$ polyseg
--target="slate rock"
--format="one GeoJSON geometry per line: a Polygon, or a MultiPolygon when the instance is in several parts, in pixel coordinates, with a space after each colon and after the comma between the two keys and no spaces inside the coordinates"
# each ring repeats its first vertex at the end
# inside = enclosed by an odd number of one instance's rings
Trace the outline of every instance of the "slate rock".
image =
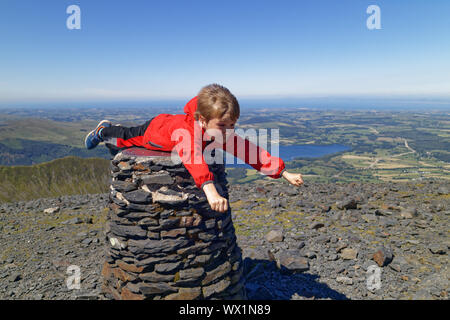
{"type": "Polygon", "coordinates": [[[142,294],[147,295],[162,295],[175,292],[178,290],[165,282],[158,282],[156,283],[140,283],[139,286],[139,290],[142,294]]]}
{"type": "Polygon", "coordinates": [[[357,202],[355,199],[351,198],[349,199],[345,199],[347,200],[340,201],[336,203],[336,207],[341,210],[346,209],[357,209],[357,202]]]}
{"type": "Polygon", "coordinates": [[[353,284],[353,280],[351,278],[343,276],[338,276],[337,278],[336,276],[336,280],[339,284],[340,283],[347,285],[351,285],[353,284]]]}
{"type": "Polygon", "coordinates": [[[429,249],[431,253],[436,254],[442,255],[446,254],[447,250],[447,246],[442,244],[433,244],[429,246],[429,249]]]}
{"type": "Polygon", "coordinates": [[[341,252],[341,258],[345,260],[352,260],[356,259],[358,254],[358,250],[351,248],[344,248],[341,252]]]}
{"type": "Polygon", "coordinates": [[[130,202],[140,204],[147,204],[152,202],[152,197],[151,193],[141,189],[133,191],[123,193],[124,198],[130,202]]]}
{"type": "Polygon", "coordinates": [[[440,195],[447,195],[449,194],[449,190],[448,187],[444,186],[440,186],[437,191],[437,194],[440,195]]]}
{"type": "MultiPolygon", "coordinates": [[[[181,219],[179,218],[172,218],[170,219],[159,219],[159,228],[162,230],[170,229],[174,227],[179,225],[181,219]]],[[[149,230],[154,230],[151,228],[149,228],[149,230]]]]}
{"type": "Polygon", "coordinates": [[[179,262],[167,263],[163,263],[155,265],[155,271],[159,273],[166,274],[170,273],[174,273],[181,267],[183,263],[180,260],[179,262]]]}
{"type": "Polygon", "coordinates": [[[109,241],[112,247],[118,249],[118,250],[123,249],[125,249],[127,246],[126,242],[122,241],[121,242],[118,238],[112,237],[111,238],[110,236],[109,241]]]}
{"type": "Polygon", "coordinates": [[[289,252],[284,252],[280,253],[276,259],[277,265],[278,268],[282,269],[282,267],[283,267],[292,272],[303,272],[309,270],[309,263],[308,259],[305,258],[300,256],[299,254],[294,251],[287,251],[289,252]]]}
{"type": "Polygon", "coordinates": [[[178,292],[173,294],[168,295],[163,298],[166,300],[194,300],[198,298],[201,294],[201,288],[195,287],[193,288],[179,288],[178,292]]]}
{"type": "Polygon", "coordinates": [[[277,208],[281,206],[281,203],[279,198],[270,198],[268,202],[269,203],[271,208],[277,208]]]}
{"type": "Polygon", "coordinates": [[[44,210],[44,213],[48,214],[52,214],[56,213],[60,211],[60,207],[50,207],[52,208],[48,208],[44,210]]]}
{"type": "MultiPolygon", "coordinates": [[[[146,217],[138,221],[138,225],[141,226],[145,227],[152,226],[158,226],[159,224],[159,223],[158,219],[153,218],[149,217],[146,217]]],[[[129,218],[128,214],[127,217],[128,218],[129,218]]]]}
{"type": "Polygon", "coordinates": [[[325,226],[323,223],[319,222],[313,222],[309,227],[309,229],[313,229],[315,230],[321,228],[325,226]]]}
{"type": "Polygon", "coordinates": [[[62,224],[79,224],[83,223],[82,219],[78,217],[77,217],[70,219],[62,222],[62,224]]]}
{"type": "Polygon", "coordinates": [[[368,223],[377,222],[377,216],[373,214],[365,214],[361,215],[362,216],[360,217],[368,223]]]}
{"type": "Polygon", "coordinates": [[[298,242],[295,246],[294,245],[295,249],[301,249],[305,247],[305,242],[303,241],[298,242]]]}
{"type": "Polygon", "coordinates": [[[325,244],[330,242],[331,238],[330,236],[326,235],[320,235],[314,238],[314,240],[315,243],[325,244]]]}
{"type": "Polygon", "coordinates": [[[133,203],[130,202],[127,206],[130,212],[132,211],[141,212],[146,212],[152,217],[158,216],[159,214],[158,212],[154,212],[154,211],[156,207],[154,204],[146,204],[148,205],[133,203]]]}
{"type": "Polygon", "coordinates": [[[135,183],[126,181],[118,180],[114,180],[116,181],[112,181],[112,187],[116,190],[120,192],[128,192],[133,191],[137,189],[137,185],[135,183]]]}
{"type": "Polygon", "coordinates": [[[222,279],[222,280],[218,282],[211,285],[202,287],[203,296],[206,298],[210,298],[213,294],[221,292],[228,288],[231,283],[230,280],[226,279],[222,279]]]}
{"type": "Polygon", "coordinates": [[[213,281],[217,279],[222,277],[231,271],[231,265],[229,261],[226,261],[214,269],[210,271],[206,272],[206,274],[203,280],[202,281],[202,285],[207,285],[213,281]]]}
{"type": "Polygon", "coordinates": [[[393,259],[393,255],[392,250],[383,246],[379,249],[373,254],[373,260],[377,263],[379,267],[383,267],[389,264],[393,259]]]}
{"type": "MultiPolygon", "coordinates": [[[[217,234],[217,233],[213,231],[214,232],[198,232],[197,235],[198,239],[199,239],[205,242],[210,242],[218,239],[218,238],[223,236],[223,233],[217,234]]],[[[191,229],[190,231],[192,231],[191,229]]]]}
{"type": "Polygon", "coordinates": [[[143,184],[153,184],[170,185],[174,183],[174,180],[170,174],[166,173],[159,173],[155,174],[147,175],[141,177],[140,179],[141,179],[143,184]]]}
{"type": "MultiPolygon", "coordinates": [[[[179,276],[180,283],[184,282],[185,284],[188,282],[196,281],[202,278],[202,277],[205,273],[205,271],[203,267],[199,267],[195,268],[192,268],[181,270],[180,269],[179,276]]],[[[178,281],[176,285],[179,285],[178,281]]]]}
{"type": "Polygon", "coordinates": [[[281,230],[271,230],[266,236],[266,240],[269,242],[273,243],[274,242],[282,242],[284,238],[283,233],[281,230]]]}
{"type": "Polygon", "coordinates": [[[126,212],[127,213],[121,216],[123,217],[130,220],[143,220],[146,218],[152,218],[157,219],[159,215],[159,212],[148,212],[134,211],[126,212]]]}
{"type": "Polygon", "coordinates": [[[417,217],[417,208],[413,207],[408,207],[410,208],[402,208],[402,210],[400,212],[400,216],[406,219],[411,219],[415,217],[417,217]]]}
{"type": "Polygon", "coordinates": [[[329,261],[335,261],[339,259],[339,256],[336,254],[331,254],[328,258],[329,261]]]}
{"type": "Polygon", "coordinates": [[[147,234],[147,231],[140,227],[140,226],[126,225],[120,225],[113,222],[110,222],[110,227],[111,231],[114,235],[126,238],[145,238],[147,234]]]}
{"type": "Polygon", "coordinates": [[[86,238],[82,240],[81,243],[81,244],[86,245],[88,245],[92,243],[93,239],[91,238],[86,238]]]}
{"type": "Polygon", "coordinates": [[[160,189],[155,192],[152,193],[154,202],[165,204],[174,205],[180,205],[185,203],[188,202],[188,194],[183,192],[179,192],[169,189],[166,187],[161,187],[160,189]]]}
{"type": "Polygon", "coordinates": [[[177,229],[172,229],[167,231],[165,230],[161,231],[161,238],[165,239],[166,238],[175,238],[186,234],[186,228],[175,228],[177,229]]]}
{"type": "Polygon", "coordinates": [[[129,162],[122,161],[118,163],[117,166],[120,170],[125,171],[129,171],[133,168],[132,167],[129,162]]]}
{"type": "Polygon", "coordinates": [[[175,279],[175,274],[162,274],[155,272],[147,272],[145,273],[140,273],[139,276],[140,279],[145,281],[148,282],[173,282],[175,279]]]}
{"type": "Polygon", "coordinates": [[[185,247],[193,242],[189,239],[180,238],[174,239],[166,239],[162,241],[158,240],[149,240],[151,239],[143,240],[134,240],[132,239],[128,241],[128,245],[130,252],[134,254],[147,253],[149,254],[173,252],[180,248],[185,247]]]}
{"type": "Polygon", "coordinates": [[[10,277],[10,281],[12,282],[16,282],[22,279],[22,277],[20,273],[14,272],[10,277]]]}

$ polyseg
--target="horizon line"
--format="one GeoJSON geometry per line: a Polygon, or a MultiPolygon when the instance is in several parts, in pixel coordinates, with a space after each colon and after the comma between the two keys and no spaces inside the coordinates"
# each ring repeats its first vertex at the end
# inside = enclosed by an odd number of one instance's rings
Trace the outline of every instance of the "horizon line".
{"type": "MultiPolygon", "coordinates": [[[[353,99],[396,100],[400,99],[410,103],[415,102],[422,102],[419,100],[430,102],[434,100],[435,103],[443,102],[444,103],[450,103],[450,94],[424,94],[420,93],[412,94],[334,94],[317,94],[303,95],[283,94],[235,95],[239,102],[262,102],[266,100],[269,102],[280,102],[284,100],[296,100],[299,102],[302,100],[341,99],[353,99]]],[[[136,103],[140,104],[145,103],[161,103],[187,102],[198,94],[189,97],[183,96],[159,97],[133,98],[134,97],[120,98],[107,98],[63,99],[59,98],[53,99],[39,99],[41,98],[21,100],[0,101],[0,107],[6,107],[11,106],[16,107],[21,105],[28,106],[48,104],[56,105],[61,104],[65,105],[70,104],[107,104],[136,103]]]]}

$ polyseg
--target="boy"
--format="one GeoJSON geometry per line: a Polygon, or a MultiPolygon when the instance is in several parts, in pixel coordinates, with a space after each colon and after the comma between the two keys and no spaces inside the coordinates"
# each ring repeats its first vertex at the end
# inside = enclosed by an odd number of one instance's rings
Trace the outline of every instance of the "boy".
{"type": "Polygon", "coordinates": [[[217,84],[212,84],[202,88],[196,97],[190,100],[184,108],[185,115],[161,114],[148,121],[144,125],[129,128],[121,126],[112,126],[111,122],[104,120],[92,131],[86,136],[85,143],[87,149],[95,148],[101,141],[111,148],[123,148],[136,146],[154,150],[172,152],[173,148],[177,152],[186,168],[192,176],[198,188],[203,190],[212,209],[223,213],[228,210],[228,204],[226,199],[220,196],[212,182],[214,178],[203,156],[203,152],[208,145],[212,143],[213,148],[220,148],[240,158],[257,170],[273,178],[283,177],[293,185],[300,186],[303,182],[301,174],[287,173],[283,160],[272,156],[265,150],[234,134],[234,126],[240,114],[240,110],[238,102],[234,95],[226,88],[217,84]]]}

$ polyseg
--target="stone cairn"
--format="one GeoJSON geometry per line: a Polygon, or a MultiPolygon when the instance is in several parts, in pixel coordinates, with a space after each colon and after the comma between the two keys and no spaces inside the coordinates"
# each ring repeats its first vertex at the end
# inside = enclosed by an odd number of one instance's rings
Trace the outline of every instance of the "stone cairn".
{"type": "MultiPolygon", "coordinates": [[[[130,148],[118,153],[111,162],[111,171],[112,177],[107,225],[105,231],[107,245],[106,258],[102,271],[102,288],[106,297],[113,299],[174,299],[190,300],[197,299],[246,299],[243,274],[242,253],[236,242],[235,230],[231,218],[231,210],[221,213],[211,210],[203,191],[197,188],[192,177],[180,161],[173,162],[169,153],[157,152],[139,148],[130,148]]],[[[213,164],[209,166],[215,178],[214,183],[220,195],[228,199],[227,181],[224,164],[213,164]]]]}

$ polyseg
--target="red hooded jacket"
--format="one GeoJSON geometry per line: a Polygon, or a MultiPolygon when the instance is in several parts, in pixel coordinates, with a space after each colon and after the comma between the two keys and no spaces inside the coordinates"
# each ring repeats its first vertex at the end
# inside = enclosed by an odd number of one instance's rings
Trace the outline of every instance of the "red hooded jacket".
{"type": "Polygon", "coordinates": [[[194,113],[197,108],[197,96],[189,101],[184,108],[185,115],[161,114],[153,118],[145,132],[143,139],[144,145],[147,149],[171,152],[175,148],[183,163],[192,176],[198,188],[202,188],[204,184],[213,182],[214,176],[210,171],[203,155],[204,151],[213,148],[220,148],[234,155],[264,174],[273,178],[280,178],[282,173],[285,169],[285,165],[282,159],[270,155],[266,150],[235,134],[231,135],[224,144],[212,143],[209,145],[207,141],[203,141],[203,137],[210,137],[194,118],[194,113]]]}

